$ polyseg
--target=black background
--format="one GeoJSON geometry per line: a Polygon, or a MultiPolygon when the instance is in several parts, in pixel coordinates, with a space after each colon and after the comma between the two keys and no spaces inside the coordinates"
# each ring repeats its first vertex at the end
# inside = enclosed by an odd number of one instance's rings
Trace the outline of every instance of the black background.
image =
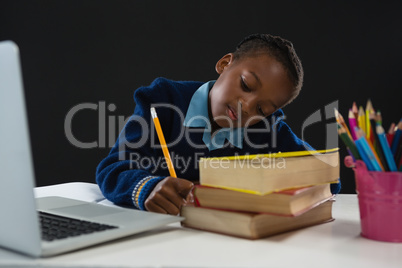
{"type": "MultiPolygon", "coordinates": [[[[100,160],[109,152],[108,138],[113,139],[113,135],[106,134],[106,147],[86,149],[77,148],[68,141],[64,129],[65,117],[74,106],[85,103],[115,105],[116,109],[112,111],[106,109],[106,118],[128,117],[134,110],[132,96],[135,89],[142,85],[149,85],[154,78],[161,76],[176,80],[190,80],[209,81],[217,78],[214,68],[216,61],[225,54],[234,50],[236,44],[245,36],[254,33],[269,33],[282,36],[292,41],[303,64],[305,72],[305,82],[300,96],[284,109],[288,123],[296,134],[300,136],[303,121],[319,109],[324,120],[309,127],[303,132],[304,138],[316,148],[324,148],[328,124],[333,124],[334,119],[325,119],[325,106],[335,101],[339,102],[339,110],[346,119],[353,100],[364,107],[369,97],[372,101],[375,109],[381,109],[385,129],[400,118],[401,90],[402,30],[402,1],[168,1],[100,1],[0,1],[0,40],[13,40],[20,48],[21,57],[38,186],[74,181],[95,182],[95,169],[100,160]]],[[[77,113],[72,122],[73,133],[78,140],[85,142],[98,141],[98,110],[87,109],[77,113]]],[[[353,172],[341,165],[342,193],[354,193],[353,172]]],[[[346,154],[345,147],[340,143],[342,159],[346,154]]],[[[118,127],[112,127],[112,132],[117,133],[118,127]]]]}

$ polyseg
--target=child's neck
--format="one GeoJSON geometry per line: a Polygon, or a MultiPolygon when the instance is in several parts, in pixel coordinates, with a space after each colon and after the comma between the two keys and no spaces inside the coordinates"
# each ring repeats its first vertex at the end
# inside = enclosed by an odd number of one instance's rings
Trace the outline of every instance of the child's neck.
{"type": "Polygon", "coordinates": [[[221,128],[214,120],[210,118],[211,126],[211,137],[213,137],[221,128]]]}

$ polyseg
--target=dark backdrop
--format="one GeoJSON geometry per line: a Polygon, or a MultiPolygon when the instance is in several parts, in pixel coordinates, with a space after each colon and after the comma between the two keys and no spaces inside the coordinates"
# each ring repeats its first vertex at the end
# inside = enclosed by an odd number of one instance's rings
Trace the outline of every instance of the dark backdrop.
{"type": "MultiPolygon", "coordinates": [[[[258,32],[279,35],[292,41],[304,65],[305,81],[303,89],[298,99],[284,109],[288,122],[297,134],[301,135],[303,122],[316,111],[320,111],[323,120],[310,126],[303,131],[305,139],[317,148],[324,148],[326,144],[327,126],[333,126],[334,119],[326,118],[325,106],[338,100],[339,110],[346,117],[353,100],[364,107],[369,97],[373,102],[374,108],[381,109],[385,127],[400,118],[401,88],[400,84],[402,52],[402,1],[161,1],[100,1],[0,1],[0,40],[14,40],[20,48],[38,186],[73,181],[95,182],[95,169],[100,160],[110,151],[109,139],[114,141],[118,128],[112,121],[132,114],[134,106],[132,96],[135,89],[141,85],[147,85],[155,78],[161,76],[178,80],[197,80],[206,81],[218,78],[214,70],[215,62],[226,53],[232,51],[237,43],[246,35],[258,32]],[[64,129],[65,120],[70,110],[79,105],[93,104],[98,110],[85,109],[76,114],[72,121],[72,131],[77,140],[85,142],[99,141],[97,148],[82,149],[71,144],[67,138],[64,129]],[[99,125],[99,116],[110,119],[105,126],[99,125]],[[105,145],[98,137],[100,133],[106,135],[105,145]]],[[[344,193],[354,193],[353,172],[342,165],[341,172],[344,193]]],[[[344,145],[340,143],[342,159],[345,155],[344,145]]]]}

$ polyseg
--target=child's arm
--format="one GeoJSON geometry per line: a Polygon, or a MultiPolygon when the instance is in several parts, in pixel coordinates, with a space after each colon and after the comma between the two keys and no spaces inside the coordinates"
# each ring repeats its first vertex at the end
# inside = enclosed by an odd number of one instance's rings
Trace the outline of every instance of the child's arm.
{"type": "MultiPolygon", "coordinates": [[[[116,143],[107,157],[101,161],[96,170],[96,180],[102,192],[106,198],[119,205],[133,206],[139,209],[146,210],[144,203],[156,185],[168,176],[168,172],[155,174],[155,165],[161,164],[158,160],[163,158],[162,151],[152,147],[150,134],[154,129],[151,124],[150,105],[154,103],[163,103],[170,99],[169,90],[162,80],[156,80],[148,87],[143,87],[136,90],[135,95],[136,106],[134,114],[126,124],[116,143]]],[[[169,113],[160,113],[161,121],[169,125],[171,119],[169,113]]]]}
{"type": "Polygon", "coordinates": [[[147,196],[156,184],[165,178],[165,176],[157,176],[152,173],[154,166],[150,165],[145,169],[145,161],[141,162],[142,160],[147,159],[151,160],[157,158],[150,147],[149,142],[147,142],[142,146],[134,146],[130,149],[129,144],[134,144],[140,140],[142,135],[141,127],[135,118],[131,118],[125,126],[122,133],[116,143],[107,157],[101,161],[96,170],[96,180],[104,196],[109,200],[118,205],[131,206],[143,210],[145,209],[143,204],[147,196]]]}

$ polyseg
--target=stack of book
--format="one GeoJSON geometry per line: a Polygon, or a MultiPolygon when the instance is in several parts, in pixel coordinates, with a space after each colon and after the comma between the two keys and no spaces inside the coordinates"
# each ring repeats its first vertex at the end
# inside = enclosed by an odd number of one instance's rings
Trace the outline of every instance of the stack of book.
{"type": "Polygon", "coordinates": [[[251,239],[256,239],[333,220],[332,211],[333,196],[330,189],[330,183],[337,183],[339,178],[339,153],[337,148],[323,151],[309,151],[291,152],[262,155],[252,155],[214,158],[202,158],[199,163],[200,173],[200,185],[196,185],[194,189],[195,206],[182,206],[181,214],[186,219],[182,222],[182,226],[251,239]]]}

